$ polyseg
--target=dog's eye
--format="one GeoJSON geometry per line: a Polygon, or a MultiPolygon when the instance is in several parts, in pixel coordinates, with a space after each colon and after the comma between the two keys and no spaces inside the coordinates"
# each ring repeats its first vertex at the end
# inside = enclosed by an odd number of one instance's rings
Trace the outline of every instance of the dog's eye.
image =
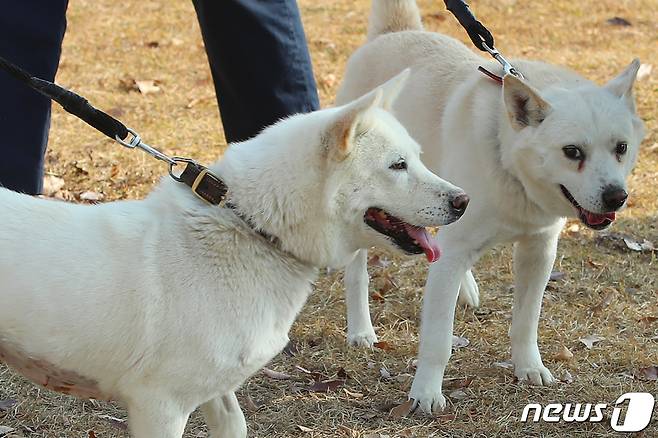
{"type": "Polygon", "coordinates": [[[400,160],[390,165],[389,168],[393,170],[406,170],[407,168],[407,164],[405,160],[403,159],[400,160]]]}
{"type": "Polygon", "coordinates": [[[574,160],[581,161],[585,159],[585,155],[583,151],[578,147],[573,145],[569,145],[562,148],[564,155],[568,158],[572,160],[574,160]]]}
{"type": "Polygon", "coordinates": [[[616,147],[615,152],[617,155],[624,155],[627,151],[628,146],[627,143],[623,142],[619,142],[616,147]]]}

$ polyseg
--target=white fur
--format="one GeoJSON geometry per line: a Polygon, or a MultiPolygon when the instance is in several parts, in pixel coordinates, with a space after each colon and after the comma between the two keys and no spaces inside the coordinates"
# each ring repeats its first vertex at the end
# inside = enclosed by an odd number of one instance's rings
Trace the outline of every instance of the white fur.
{"type": "Polygon", "coordinates": [[[391,243],[363,222],[365,210],[372,206],[382,207],[417,225],[447,224],[457,218],[448,212],[449,194],[463,192],[428,171],[419,159],[420,148],[387,110],[408,74],[404,73],[376,91],[348,105],[285,119],[252,140],[231,146],[223,159],[210,168],[227,183],[234,209],[208,205],[195,197],[189,188],[166,177],[147,199],[86,206],[39,199],[0,189],[3,212],[0,228],[0,356],[40,383],[51,388],[55,380],[75,394],[87,385],[87,396],[111,398],[123,402],[128,408],[131,433],[136,438],[180,438],[189,414],[200,405],[213,437],[245,437],[247,428],[233,391],[286,345],[288,330],[311,290],[318,266],[344,266],[359,247],[391,243]],[[281,240],[278,247],[252,229],[236,210],[259,229],[281,240]],[[392,171],[388,165],[403,156],[409,164],[408,172],[392,171]],[[435,215],[426,214],[426,207],[433,207],[435,215]]]}
{"type": "MultiPolygon", "coordinates": [[[[528,80],[523,81],[507,76],[503,88],[476,70],[479,64],[498,74],[502,74],[500,66],[475,54],[458,41],[440,34],[418,31],[419,16],[409,18],[410,10],[418,13],[414,0],[373,0],[369,41],[351,57],[337,102],[342,102],[360,95],[403,69],[411,67],[411,76],[394,107],[395,114],[424,149],[423,160],[431,170],[465,188],[471,198],[468,210],[460,221],[442,230],[437,237],[444,251],[443,257],[430,267],[423,306],[418,368],[410,395],[427,412],[443,408],[446,402],[441,392],[444,371],[450,355],[454,310],[458,294],[463,304],[478,305],[478,288],[470,269],[487,249],[504,242],[515,242],[514,262],[516,278],[513,321],[510,332],[516,377],[539,385],[552,383],[554,379],[542,362],[537,343],[537,329],[542,297],[555,257],[558,235],[566,217],[575,215],[575,209],[560,191],[559,184],[564,184],[583,208],[602,213],[601,192],[610,183],[622,187],[634,164],[643,133],[642,123],[636,115],[631,90],[639,64],[637,60],[604,87],[600,87],[569,70],[543,63],[520,60],[512,61],[528,80]],[[561,148],[569,144],[582,145],[588,156],[583,171],[579,172],[577,164],[565,157],[561,148]],[[628,142],[628,152],[618,161],[613,150],[619,140],[628,142]],[[376,35],[391,30],[399,32],[376,35]]],[[[352,344],[369,345],[376,339],[368,311],[364,249],[347,271],[348,339],[352,344]]]]}

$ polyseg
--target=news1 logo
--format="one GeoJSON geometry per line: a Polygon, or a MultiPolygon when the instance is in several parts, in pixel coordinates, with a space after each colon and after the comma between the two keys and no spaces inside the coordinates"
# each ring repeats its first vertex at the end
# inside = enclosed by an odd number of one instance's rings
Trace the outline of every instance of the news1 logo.
{"type": "MultiPolygon", "coordinates": [[[[532,403],[525,406],[522,414],[521,421],[526,423],[530,417],[532,422],[542,421],[547,422],[589,422],[594,423],[601,422],[604,418],[604,412],[609,406],[603,402],[595,404],[587,403],[564,404],[552,403],[545,406],[536,403],[532,403]]],[[[646,428],[651,420],[655,403],[654,395],[647,393],[637,393],[633,392],[621,395],[614,404],[610,422],[612,429],[619,432],[639,432],[646,428]],[[622,405],[628,401],[626,412],[622,417],[622,405]]]]}

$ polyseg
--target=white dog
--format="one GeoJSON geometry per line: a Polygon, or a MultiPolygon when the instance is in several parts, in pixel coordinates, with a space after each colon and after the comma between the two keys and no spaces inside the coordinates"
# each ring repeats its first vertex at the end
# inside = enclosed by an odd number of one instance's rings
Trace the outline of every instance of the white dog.
{"type": "Polygon", "coordinates": [[[246,436],[246,425],[233,391],[286,345],[288,329],[310,293],[317,266],[343,267],[359,248],[380,244],[391,245],[412,253],[439,251],[424,227],[451,223],[463,213],[466,203],[463,191],[432,174],[419,160],[420,148],[388,111],[404,81],[407,71],[379,89],[345,106],[292,117],[272,126],[252,140],[231,146],[223,159],[209,168],[227,184],[232,207],[211,206],[198,199],[188,187],[167,178],[147,199],[86,206],[43,200],[0,189],[0,203],[3,211],[0,226],[0,359],[44,387],[82,397],[119,400],[127,405],[131,434],[137,438],[180,438],[189,414],[201,404],[213,438],[246,436]]]}
{"type": "MultiPolygon", "coordinates": [[[[361,94],[410,66],[413,72],[394,107],[396,116],[424,148],[423,163],[442,177],[461,185],[471,196],[471,204],[463,219],[439,233],[438,240],[445,253],[440,262],[431,266],[425,292],[417,371],[410,395],[426,413],[446,406],[441,390],[444,371],[451,352],[451,338],[456,300],[478,306],[478,288],[470,269],[487,249],[504,242],[515,242],[514,260],[516,281],[511,331],[512,357],[517,378],[543,386],[555,380],[543,364],[537,344],[537,330],[542,297],[555,258],[558,236],[566,217],[579,217],[584,224],[598,230],[610,225],[627,198],[625,180],[634,165],[644,128],[635,110],[632,88],[639,65],[637,60],[602,88],[569,70],[539,62],[514,61],[526,80],[507,75],[503,86],[476,70],[480,64],[502,76],[501,67],[493,61],[485,61],[459,42],[447,36],[422,31],[419,12],[414,0],[374,0],[369,25],[369,42],[351,57],[337,101],[342,102],[361,94]]],[[[346,271],[349,343],[370,346],[376,339],[368,311],[366,255],[362,250],[346,271]]]]}

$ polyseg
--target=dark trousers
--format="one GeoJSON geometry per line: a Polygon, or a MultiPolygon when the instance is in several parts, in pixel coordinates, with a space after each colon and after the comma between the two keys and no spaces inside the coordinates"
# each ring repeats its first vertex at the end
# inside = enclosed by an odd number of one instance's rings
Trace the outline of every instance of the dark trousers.
{"type": "MultiPolygon", "coordinates": [[[[245,140],[256,135],[265,127],[290,114],[315,110],[319,105],[310,59],[297,5],[295,0],[193,0],[202,32],[214,82],[227,141],[233,142],[245,140]]],[[[50,122],[50,102],[10,77],[7,73],[0,71],[0,157],[0,185],[18,191],[31,194],[40,193],[42,187],[43,163],[50,122]]],[[[57,70],[66,23],[65,13],[69,0],[5,0],[0,15],[0,55],[34,75],[52,81],[57,70]]]]}

